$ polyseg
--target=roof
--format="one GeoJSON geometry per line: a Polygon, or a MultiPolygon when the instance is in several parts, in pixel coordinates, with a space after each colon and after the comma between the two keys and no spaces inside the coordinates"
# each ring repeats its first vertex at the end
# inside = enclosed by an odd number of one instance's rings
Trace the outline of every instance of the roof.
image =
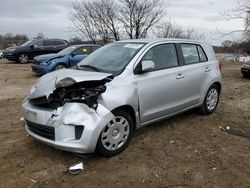
{"type": "Polygon", "coordinates": [[[74,45],[70,45],[73,46],[79,47],[86,46],[101,46],[103,45],[93,44],[78,44],[74,45]]]}
{"type": "Polygon", "coordinates": [[[148,43],[163,42],[177,41],[184,42],[192,42],[199,43],[200,41],[188,39],[184,39],[170,38],[149,38],[145,39],[134,39],[119,41],[117,42],[130,42],[134,43],[132,42],[143,43],[148,43]]]}

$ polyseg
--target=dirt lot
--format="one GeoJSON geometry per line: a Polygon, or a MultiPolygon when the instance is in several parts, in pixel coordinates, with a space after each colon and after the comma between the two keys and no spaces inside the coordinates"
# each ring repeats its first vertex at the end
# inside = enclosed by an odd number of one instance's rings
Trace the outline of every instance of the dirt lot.
{"type": "Polygon", "coordinates": [[[87,159],[83,159],[73,154],[57,150],[43,144],[33,139],[26,134],[21,118],[21,103],[32,84],[36,81],[37,77],[31,72],[30,65],[20,65],[0,60],[0,144],[0,187],[42,187],[46,186],[55,187],[85,187],[89,188],[96,187],[207,187],[250,187],[250,140],[246,138],[230,135],[220,130],[218,126],[235,125],[250,125],[250,80],[242,79],[239,69],[240,65],[229,63],[225,65],[223,72],[224,84],[220,102],[215,114],[208,116],[202,116],[194,110],[165,121],[147,127],[137,131],[128,148],[121,154],[112,158],[105,158],[98,156],[93,156],[87,159]],[[83,160],[89,168],[74,177],[65,172],[69,166],[83,160]]]}

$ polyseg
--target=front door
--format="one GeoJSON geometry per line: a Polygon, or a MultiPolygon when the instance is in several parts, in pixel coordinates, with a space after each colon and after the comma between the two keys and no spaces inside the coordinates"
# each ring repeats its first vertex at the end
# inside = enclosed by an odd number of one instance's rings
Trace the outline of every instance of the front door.
{"type": "Polygon", "coordinates": [[[174,44],[160,44],[149,49],[144,56],[141,61],[145,60],[149,60],[154,62],[155,68],[148,72],[137,74],[135,76],[137,80],[138,93],[139,97],[139,108],[141,123],[145,123],[152,120],[174,113],[184,108],[185,100],[185,92],[182,88],[183,84],[183,80],[181,76],[182,75],[178,75],[179,70],[177,57],[176,48],[174,44]]]}
{"type": "Polygon", "coordinates": [[[84,46],[86,47],[81,47],[73,52],[70,56],[69,58],[70,64],[70,66],[74,66],[75,65],[85,58],[87,57],[87,55],[91,53],[91,49],[92,48],[88,47],[84,46]]]}

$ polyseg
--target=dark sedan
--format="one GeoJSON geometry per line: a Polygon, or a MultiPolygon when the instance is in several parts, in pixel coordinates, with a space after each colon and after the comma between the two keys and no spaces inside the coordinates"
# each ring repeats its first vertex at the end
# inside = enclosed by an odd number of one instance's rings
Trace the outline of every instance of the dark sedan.
{"type": "Polygon", "coordinates": [[[60,51],[68,46],[67,42],[65,40],[57,39],[37,39],[35,40],[26,42],[20,46],[8,48],[3,51],[4,58],[5,58],[11,61],[15,61],[19,63],[28,63],[31,59],[32,61],[33,57],[44,54],[52,53],[56,53],[60,51]]]}

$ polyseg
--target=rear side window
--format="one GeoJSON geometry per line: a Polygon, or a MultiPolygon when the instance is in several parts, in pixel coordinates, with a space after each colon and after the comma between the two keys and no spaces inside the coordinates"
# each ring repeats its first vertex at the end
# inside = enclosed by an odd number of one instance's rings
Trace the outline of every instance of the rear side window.
{"type": "Polygon", "coordinates": [[[203,62],[208,61],[207,57],[204,51],[201,46],[197,45],[197,47],[199,54],[200,61],[203,62]]]}
{"type": "Polygon", "coordinates": [[[181,44],[181,48],[183,53],[184,59],[186,65],[191,64],[192,64],[200,62],[199,58],[199,54],[197,50],[196,45],[192,44],[181,44]]]}
{"type": "Polygon", "coordinates": [[[159,70],[168,68],[177,67],[178,65],[178,61],[175,46],[174,44],[161,44],[163,45],[159,45],[152,48],[145,54],[142,60],[150,60],[154,62],[155,63],[155,67],[154,70],[159,70]]]}
{"type": "Polygon", "coordinates": [[[46,41],[43,41],[44,46],[54,46],[54,41],[48,40],[44,40],[46,41]]]}
{"type": "Polygon", "coordinates": [[[54,41],[54,44],[57,45],[65,45],[65,43],[66,42],[62,41],[56,40],[58,41],[54,41]]]}
{"type": "Polygon", "coordinates": [[[44,46],[53,46],[64,45],[66,44],[62,41],[56,40],[46,40],[43,42],[44,46]]]}

